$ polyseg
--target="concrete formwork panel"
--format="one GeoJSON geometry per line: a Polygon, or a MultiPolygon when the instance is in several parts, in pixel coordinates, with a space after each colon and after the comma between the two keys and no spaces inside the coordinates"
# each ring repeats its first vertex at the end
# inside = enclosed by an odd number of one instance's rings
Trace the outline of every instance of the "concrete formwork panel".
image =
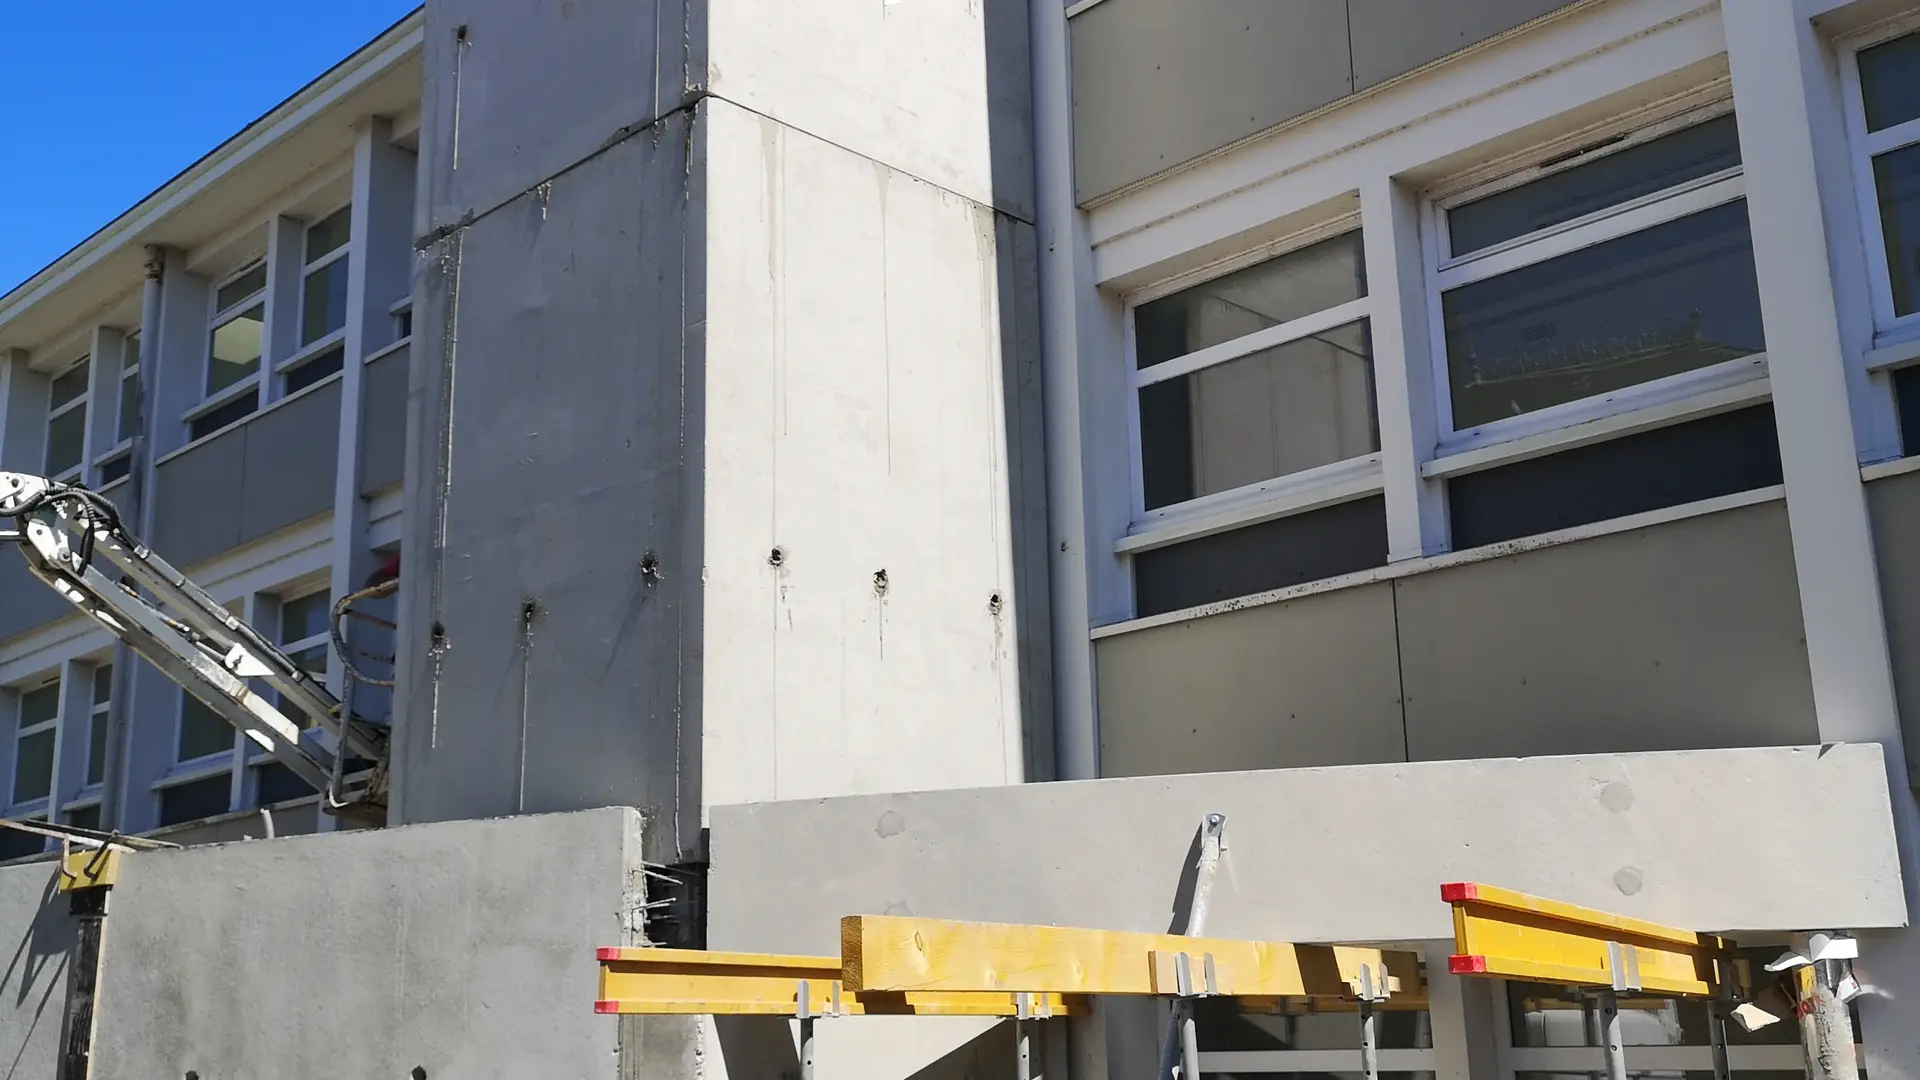
{"type": "Polygon", "coordinates": [[[1521,26],[1569,4],[1567,0],[1432,0],[1410,5],[1397,0],[1348,0],[1355,90],[1362,90],[1476,43],[1521,26]]]}
{"type": "MultiPolygon", "coordinates": [[[[415,350],[402,624],[401,731],[395,790],[400,822],[636,804],[670,826],[683,775],[684,639],[701,576],[697,540],[689,536],[688,483],[699,471],[698,440],[686,427],[693,396],[683,335],[692,310],[683,276],[694,208],[688,201],[689,114],[681,111],[597,154],[543,186],[440,240],[424,262],[420,348],[415,350]],[[452,420],[440,411],[450,392],[452,420]]],[[[676,857],[673,837],[660,836],[662,862],[676,857]]]]}
{"type": "Polygon", "coordinates": [[[1017,781],[1025,774],[1031,725],[1045,714],[1045,608],[1022,610],[1043,589],[1037,364],[1031,307],[1032,229],[976,202],[722,100],[700,107],[706,204],[704,576],[701,719],[706,803],[1017,781]]]}
{"type": "Polygon", "coordinates": [[[1414,760],[1530,754],[1593,753],[1808,743],[1818,738],[1785,505],[1777,501],[1403,578],[1396,582],[1408,744],[1414,760]]]}
{"type": "MultiPolygon", "coordinates": [[[[101,1080],[145,1080],[186,1075],[326,1080],[344,1077],[406,1077],[417,1066],[429,1077],[624,1077],[621,1046],[638,1031],[592,1011],[597,975],[594,947],[635,942],[642,896],[637,814],[614,808],[573,814],[450,823],[143,853],[126,858],[105,933],[93,1075],[101,1080]]],[[[654,1075],[676,1074],[675,1051],[664,1030],[654,1033],[654,1075]]]]}
{"type": "Polygon", "coordinates": [[[1392,584],[1380,583],[1121,634],[1095,643],[1100,707],[1101,775],[1125,776],[1385,762],[1405,759],[1392,584]]]}
{"type": "Polygon", "coordinates": [[[817,0],[802,4],[770,4],[752,0],[706,0],[709,90],[720,97],[917,178],[1028,221],[1034,220],[1027,0],[949,0],[886,4],[855,0],[817,0]]]}
{"type": "Polygon", "coordinates": [[[1478,880],[1672,924],[1727,931],[1777,931],[1819,926],[1866,928],[1904,925],[1907,918],[1881,751],[1877,744],[1841,745],[1377,765],[1091,781],[720,807],[712,809],[709,945],[722,950],[832,951],[841,915],[872,912],[1164,932],[1201,818],[1210,812],[1226,813],[1229,845],[1212,896],[1208,931],[1220,936],[1312,941],[1423,941],[1451,936],[1451,917],[1437,890],[1444,880],[1478,880]],[[1811,851],[1820,852],[1821,873],[1805,873],[1811,851]],[[1817,800],[1782,798],[1795,792],[1819,791],[1817,800]]]}
{"type": "Polygon", "coordinates": [[[59,1077],[69,962],[75,939],[76,921],[70,916],[68,896],[54,892],[57,871],[52,863],[43,862],[0,868],[0,956],[0,1068],[0,1075],[35,1080],[59,1077]]]}

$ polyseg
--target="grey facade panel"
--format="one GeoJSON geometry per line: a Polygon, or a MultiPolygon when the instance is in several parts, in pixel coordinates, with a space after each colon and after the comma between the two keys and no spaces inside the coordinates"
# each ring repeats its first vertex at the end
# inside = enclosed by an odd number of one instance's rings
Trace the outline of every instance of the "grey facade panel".
{"type": "Polygon", "coordinates": [[[12,544],[0,544],[0,640],[12,638],[52,621],[74,613],[76,609],[30,572],[22,555],[12,544]]]}
{"type": "Polygon", "coordinates": [[[1883,607],[1901,720],[1910,769],[1920,762],[1920,559],[1913,554],[1920,550],[1920,474],[1910,473],[1874,481],[1866,485],[1873,529],[1883,607]]]}
{"type": "Polygon", "coordinates": [[[1348,0],[1355,91],[1362,90],[1569,5],[1567,0],[1422,0],[1418,4],[1399,0],[1348,0]]]}
{"type": "Polygon", "coordinates": [[[244,496],[241,501],[241,543],[249,542],[319,514],[331,513],[337,464],[341,383],[336,381],[259,416],[246,425],[244,496]]]}
{"type": "Polygon", "coordinates": [[[1390,762],[1405,760],[1392,587],[1384,584],[1352,588],[1114,636],[1096,642],[1102,776],[1126,776],[1390,762]]]}
{"type": "Polygon", "coordinates": [[[1155,0],[1108,0],[1071,19],[1076,191],[1079,200],[1088,201],[1348,95],[1352,90],[1346,5],[1326,0],[1209,0],[1203,14],[1186,5],[1155,0]]]}
{"type": "Polygon", "coordinates": [[[671,829],[681,749],[680,631],[699,586],[698,510],[687,503],[700,408],[687,381],[685,293],[689,217],[703,212],[687,193],[691,115],[682,111],[555,178],[549,191],[518,200],[443,238],[425,263],[415,379],[419,425],[408,441],[416,466],[402,544],[409,557],[400,617],[424,628],[401,661],[396,806],[402,823],[619,804],[662,809],[661,828],[671,829]],[[458,408],[444,481],[433,463],[445,430],[441,398],[457,377],[458,408]],[[435,506],[445,482],[444,550],[435,543],[435,506]],[[436,664],[426,652],[435,628],[447,646],[436,664]],[[641,572],[650,552],[658,573],[641,572]],[[443,325],[457,311],[457,335],[443,325]]]}
{"type": "Polygon", "coordinates": [[[406,446],[407,402],[410,348],[403,346],[366,365],[362,386],[363,398],[360,490],[364,494],[371,494],[403,480],[406,446]]]}
{"type": "Polygon", "coordinates": [[[689,97],[688,56],[690,28],[684,0],[541,3],[530,6],[522,0],[433,0],[427,17],[422,158],[429,182],[421,190],[427,202],[416,227],[421,233],[484,213],[536,187],[629,131],[640,130],[689,97]]]}
{"type": "Polygon", "coordinates": [[[1819,741],[1785,505],[1772,502],[1408,577],[1396,582],[1409,749],[1414,760],[1802,744],[1819,741]]]}
{"type": "Polygon", "coordinates": [[[241,543],[248,425],[241,425],[191,448],[156,466],[152,508],[154,525],[148,543],[175,567],[186,567],[241,543]]]}

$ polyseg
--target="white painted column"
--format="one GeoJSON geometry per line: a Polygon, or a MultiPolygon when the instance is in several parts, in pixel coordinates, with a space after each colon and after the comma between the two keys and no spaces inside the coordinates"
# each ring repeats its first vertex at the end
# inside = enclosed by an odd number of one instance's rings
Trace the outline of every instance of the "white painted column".
{"type": "Polygon", "coordinates": [[[302,297],[306,222],[285,216],[277,216],[270,222],[265,260],[267,275],[264,296],[264,315],[262,329],[260,404],[262,408],[280,397],[283,381],[276,373],[277,365],[298,351],[302,297]]]}
{"type": "Polygon", "coordinates": [[[121,331],[110,327],[96,327],[90,337],[87,417],[83,434],[82,479],[90,486],[98,487],[95,459],[116,444],[115,422],[118,410],[118,383],[125,338],[121,331]]]}
{"type": "MultiPolygon", "coordinates": [[[[1885,751],[1910,912],[1915,910],[1920,865],[1914,858],[1916,811],[1899,720],[1864,485],[1860,482],[1846,348],[1825,220],[1821,160],[1813,127],[1823,122],[1821,104],[1835,93],[1825,45],[1791,0],[1742,0],[1738,16],[1725,21],[1788,507],[1820,738],[1830,742],[1877,742],[1885,751]]],[[[1863,967],[1888,983],[1895,996],[1866,998],[1861,1005],[1865,1065],[1874,1080],[1920,1076],[1920,933],[1910,929],[1863,934],[1863,967]]]]}
{"type": "Polygon", "coordinates": [[[93,663],[70,659],[62,663],[60,672],[61,686],[58,721],[54,743],[53,770],[49,794],[48,821],[62,822],[61,806],[73,799],[84,785],[89,726],[91,722],[93,663]]]}
{"type": "Polygon", "coordinates": [[[1438,428],[1417,196],[1384,173],[1369,177],[1361,189],[1363,239],[1370,302],[1377,417],[1386,506],[1389,561],[1398,561],[1442,553],[1450,547],[1444,483],[1422,477],[1421,469],[1437,450],[1438,428]]]}
{"type": "Polygon", "coordinates": [[[39,474],[44,464],[44,448],[49,381],[46,376],[29,368],[29,353],[22,349],[0,350],[0,468],[39,474]]]}

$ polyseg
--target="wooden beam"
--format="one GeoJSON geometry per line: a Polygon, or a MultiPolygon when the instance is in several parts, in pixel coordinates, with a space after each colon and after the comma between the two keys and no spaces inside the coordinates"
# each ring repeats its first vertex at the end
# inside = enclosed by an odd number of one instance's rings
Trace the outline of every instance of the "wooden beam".
{"type": "Polygon", "coordinates": [[[842,920],[843,972],[847,987],[865,990],[970,992],[1011,991],[1081,994],[1174,995],[1171,957],[1186,954],[1195,990],[1206,990],[1206,969],[1211,961],[1214,993],[1231,996],[1347,998],[1355,993],[1362,964],[1374,967],[1376,986],[1384,973],[1389,989],[1420,986],[1418,960],[1413,954],[1352,946],[1303,945],[1042,926],[978,923],[886,916],[850,916],[842,920]]]}
{"type": "MultiPolygon", "coordinates": [[[[614,1014],[688,1015],[796,1015],[800,984],[807,986],[809,1012],[816,1015],[1016,1016],[1017,1002],[1014,993],[904,993],[843,991],[839,958],[834,957],[766,955],[649,948],[604,948],[599,950],[600,978],[596,1012],[614,1014]]],[[[1087,1012],[1085,999],[1056,995],[1034,995],[1029,1007],[1038,1015],[1077,1015],[1087,1012]]]]}
{"type": "Polygon", "coordinates": [[[1456,954],[1449,958],[1449,971],[1459,975],[1483,975],[1606,988],[1616,986],[1613,956],[1617,948],[1622,970],[1617,973],[1619,985],[1659,993],[1686,996],[1715,996],[1723,983],[1738,980],[1732,943],[1722,938],[1476,883],[1443,884],[1441,898],[1453,906],[1456,954]]]}

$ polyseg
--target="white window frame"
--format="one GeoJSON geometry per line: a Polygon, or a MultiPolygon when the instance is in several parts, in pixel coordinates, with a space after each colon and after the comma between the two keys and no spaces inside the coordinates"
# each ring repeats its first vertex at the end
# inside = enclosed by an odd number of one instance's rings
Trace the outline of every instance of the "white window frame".
{"type": "Polygon", "coordinates": [[[1134,312],[1141,305],[1361,229],[1360,215],[1349,212],[1240,256],[1137,289],[1123,297],[1127,402],[1131,483],[1131,528],[1113,545],[1116,554],[1129,554],[1360,498],[1383,490],[1378,451],[1150,509],[1145,507],[1143,442],[1139,403],[1142,389],[1373,317],[1370,294],[1144,368],[1138,366],[1134,312]]]}
{"type": "MultiPolygon", "coordinates": [[[[123,336],[121,366],[118,378],[113,383],[115,394],[112,403],[112,430],[115,440],[112,445],[94,455],[92,466],[96,482],[107,466],[131,454],[133,439],[139,433],[140,405],[137,399],[140,368],[138,345],[142,331],[136,329],[123,336]],[[129,382],[133,383],[136,396],[135,431],[124,434],[120,429],[122,404],[129,382]],[[127,360],[130,349],[132,359],[127,360]]],[[[101,488],[124,481],[124,477],[99,484],[101,488]]]]}
{"type": "MultiPolygon", "coordinates": [[[[336,262],[352,258],[355,246],[351,233],[352,202],[348,201],[303,221],[300,236],[302,260],[299,287],[295,301],[296,340],[305,334],[305,299],[307,283],[313,275],[332,266],[336,262]],[[349,238],[335,249],[316,258],[309,258],[306,249],[311,228],[343,211],[347,211],[349,223],[349,238]]],[[[348,329],[343,320],[343,325],[305,345],[298,346],[292,354],[274,365],[275,373],[280,378],[280,394],[297,393],[286,389],[286,380],[292,372],[338,346],[344,346],[348,329]]],[[[343,368],[347,359],[343,356],[343,368]]]]}
{"type": "MultiPolygon", "coordinates": [[[[190,427],[193,421],[225,406],[252,390],[263,396],[256,398],[255,413],[265,404],[263,372],[268,362],[269,344],[263,335],[261,356],[254,372],[219,391],[207,393],[206,386],[211,374],[213,333],[255,304],[262,306],[264,320],[269,299],[271,269],[266,281],[259,290],[223,308],[217,307],[219,289],[257,269],[267,267],[265,256],[249,260],[237,270],[219,279],[209,291],[209,315],[202,350],[200,389],[203,399],[181,416],[182,423],[190,427]]],[[[219,432],[209,432],[204,438],[209,438],[219,432]]],[[[189,444],[200,440],[188,438],[189,444]]]]}
{"type": "MultiPolygon", "coordinates": [[[[1890,270],[1872,163],[1875,157],[1920,143],[1920,117],[1878,132],[1867,132],[1859,65],[1859,52],[1898,38],[1920,33],[1920,14],[1915,12],[1838,42],[1842,92],[1848,148],[1868,272],[1875,348],[1920,340],[1920,309],[1901,317],[1894,314],[1890,270]]],[[[1905,366],[1894,362],[1883,366],[1905,366]]]]}
{"type": "Polygon", "coordinates": [[[52,450],[52,426],[55,420],[77,411],[81,414],[82,441],[79,461],[52,477],[58,481],[73,482],[80,478],[87,466],[87,444],[86,429],[91,391],[92,373],[90,369],[87,384],[76,398],[58,406],[52,404],[53,386],[55,382],[71,373],[83,364],[91,364],[93,358],[89,353],[65,365],[49,379],[47,392],[48,410],[45,423],[46,441],[42,456],[42,467],[47,467],[46,455],[52,450]]]}
{"type": "Polygon", "coordinates": [[[13,734],[13,752],[6,779],[9,804],[7,817],[25,817],[37,815],[44,820],[59,782],[59,745],[57,733],[64,708],[64,695],[67,689],[57,675],[27,689],[17,689],[16,724],[13,734]],[[14,802],[13,797],[20,764],[20,743],[24,738],[50,731],[56,733],[52,774],[48,793],[38,798],[14,802]],[[29,725],[19,723],[26,695],[50,689],[54,692],[56,704],[55,715],[50,719],[29,725]]]}
{"type": "Polygon", "coordinates": [[[1500,464],[1505,459],[1494,447],[1509,448],[1516,459],[1595,440],[1584,436],[1601,432],[1578,430],[1601,419],[1643,417],[1647,422],[1614,421],[1605,433],[1615,435],[1670,425],[1770,399],[1766,355],[1762,352],[1462,429],[1455,427],[1442,298],[1445,291],[1517,270],[1744,198],[1744,164],[1697,178],[1458,256],[1452,255],[1446,215],[1455,207],[1583,165],[1681,129],[1728,115],[1734,107],[1730,97],[1640,125],[1589,153],[1561,157],[1548,168],[1528,167],[1490,181],[1430,191],[1421,208],[1434,404],[1441,434],[1435,459],[1423,464],[1423,476],[1447,476],[1500,464]]]}
{"type": "MultiPolygon", "coordinates": [[[[292,657],[313,647],[324,647],[325,667],[316,676],[324,684],[332,670],[333,660],[330,637],[324,626],[319,632],[291,641],[279,641],[277,646],[283,654],[292,657]]],[[[290,591],[283,596],[274,598],[276,631],[274,637],[278,640],[282,635],[285,606],[317,595],[328,595],[329,617],[331,610],[330,586],[322,584],[317,587],[290,591]]],[[[275,760],[271,752],[254,744],[249,744],[248,766],[265,765],[275,760]]],[[[332,750],[332,742],[326,738],[324,729],[317,723],[313,723],[302,730],[300,737],[322,743],[332,750]]],[[[275,695],[277,705],[284,709],[291,705],[283,695],[275,695]]]]}

